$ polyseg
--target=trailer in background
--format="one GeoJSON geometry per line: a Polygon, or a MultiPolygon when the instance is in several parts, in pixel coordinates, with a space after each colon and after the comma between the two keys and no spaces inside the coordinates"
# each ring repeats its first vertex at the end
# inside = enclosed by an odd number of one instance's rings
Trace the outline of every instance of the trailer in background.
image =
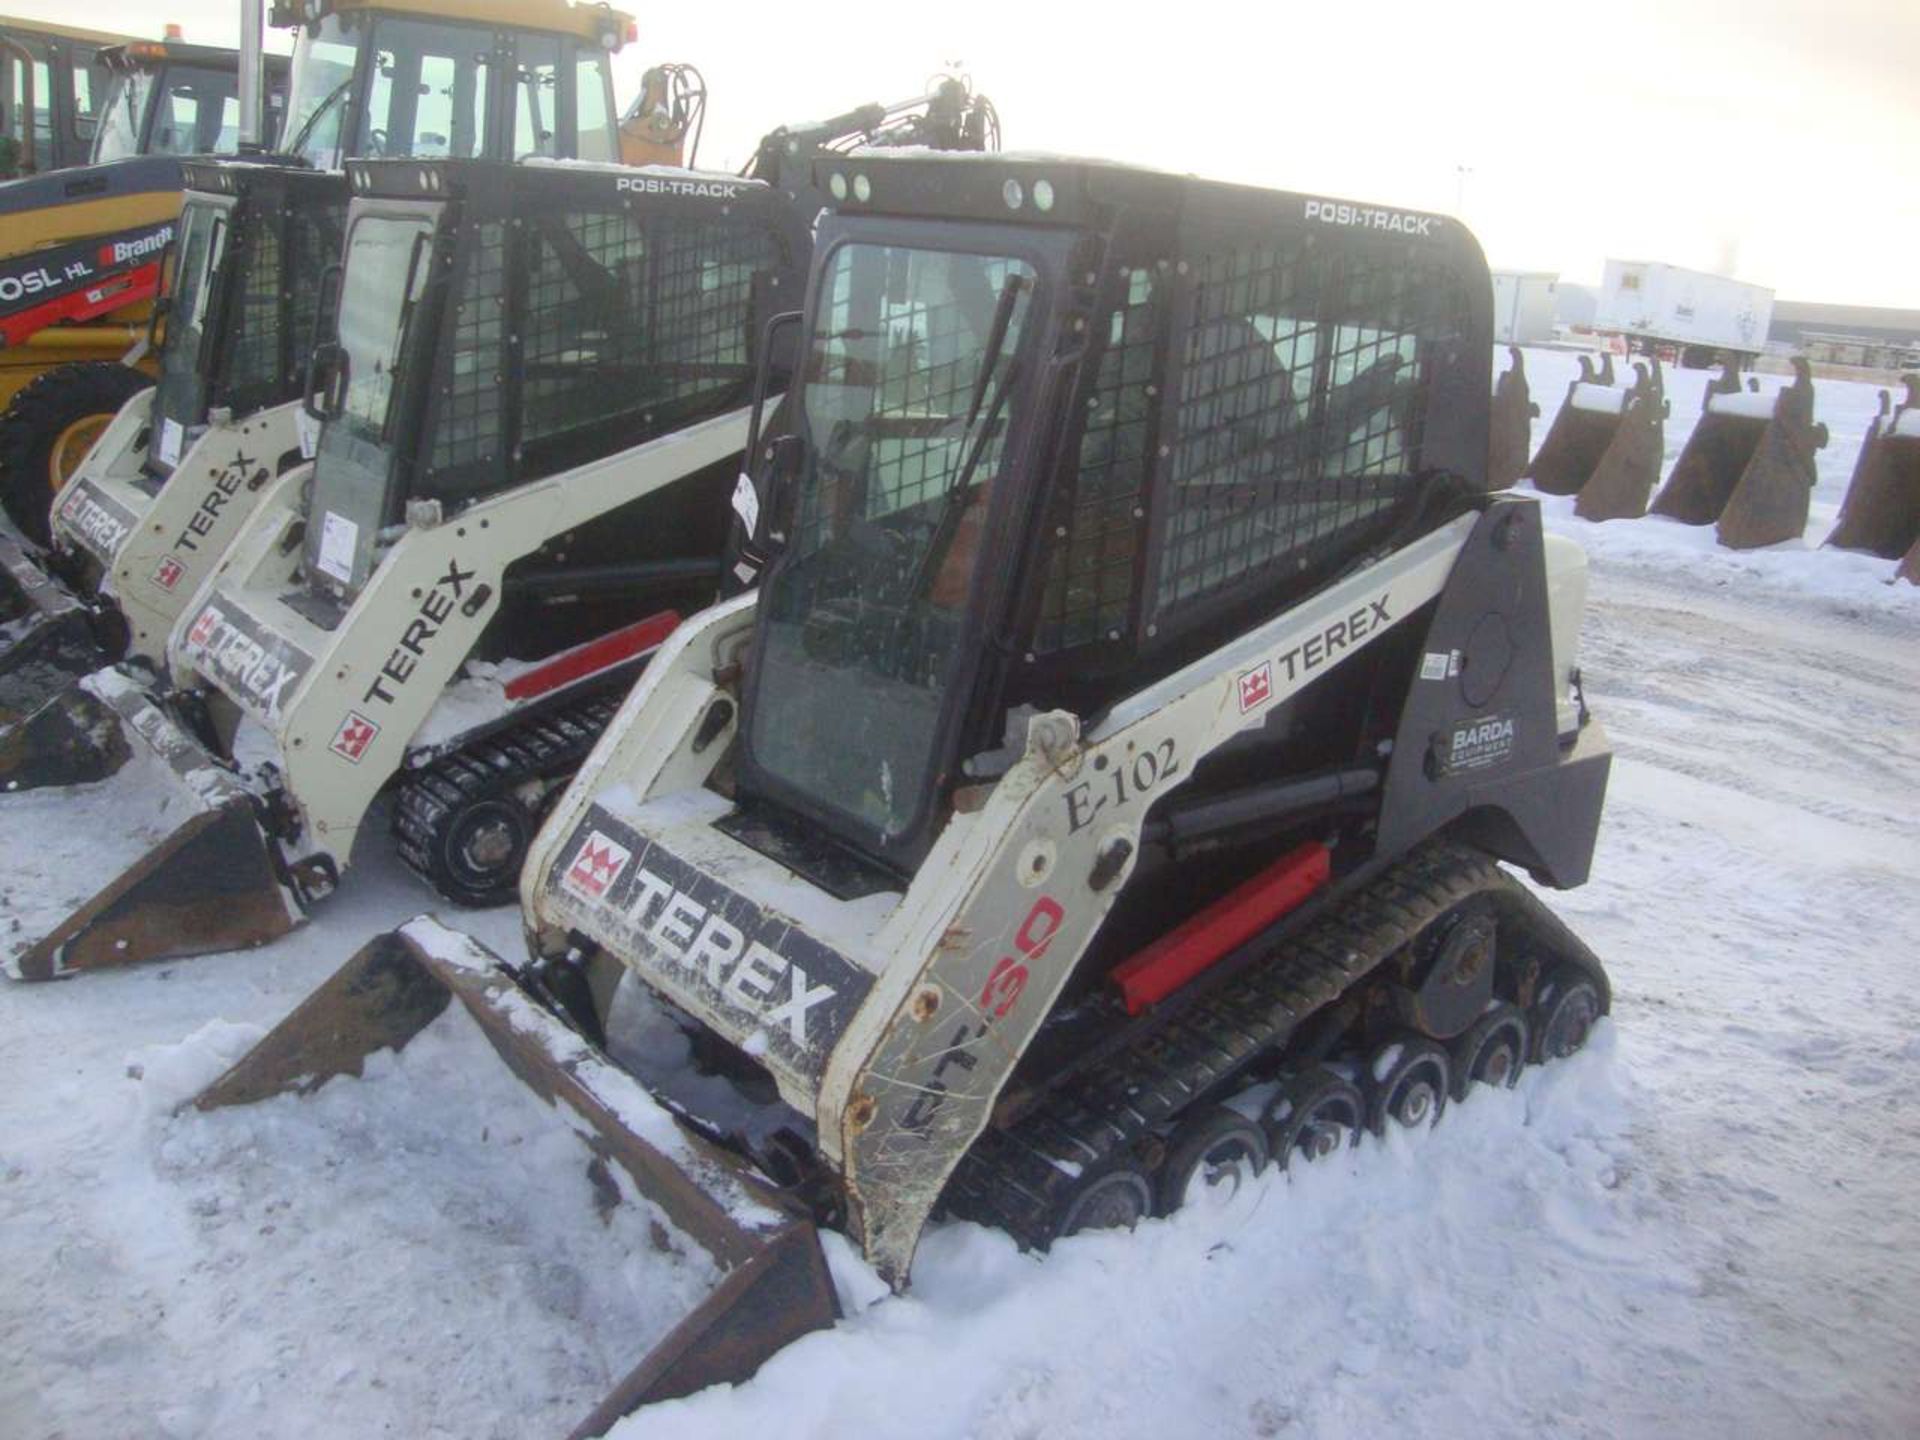
{"type": "Polygon", "coordinates": [[[1556,272],[1493,271],[1492,276],[1494,303],[1494,340],[1500,344],[1528,345],[1547,342],[1553,339],[1559,277],[1556,272]]]}
{"type": "Polygon", "coordinates": [[[1726,359],[1746,368],[1766,345],[1774,298],[1772,289],[1664,263],[1608,260],[1605,265],[1593,328],[1597,333],[1623,336],[1630,350],[1651,351],[1685,368],[1703,368],[1726,359]]]}

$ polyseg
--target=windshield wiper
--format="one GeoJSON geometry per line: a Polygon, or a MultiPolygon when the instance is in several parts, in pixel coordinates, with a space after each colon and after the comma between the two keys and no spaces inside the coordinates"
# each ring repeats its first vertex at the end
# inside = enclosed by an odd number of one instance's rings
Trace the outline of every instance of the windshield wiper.
{"type": "Polygon", "coordinates": [[[991,377],[998,365],[1010,327],[1013,309],[1026,282],[1019,274],[1010,274],[1001,292],[961,437],[963,446],[969,436],[974,440],[946,496],[942,510],[906,593],[909,604],[923,595],[947,554],[964,511],[972,480],[1020,370],[1017,362],[1010,362],[1002,372],[983,415],[981,408],[991,377]]]}
{"type": "Polygon", "coordinates": [[[354,81],[351,70],[347,77],[326,96],[302,124],[300,130],[282,148],[281,153],[290,155],[300,153],[310,135],[319,122],[343,97],[354,81]]]}
{"type": "Polygon", "coordinates": [[[415,233],[406,274],[403,303],[397,322],[392,351],[387,366],[389,393],[387,410],[381,424],[380,439],[383,444],[389,439],[395,416],[400,407],[401,380],[406,367],[406,353],[411,327],[421,296],[415,288],[422,252],[431,240],[432,231],[422,230],[415,233]]]}

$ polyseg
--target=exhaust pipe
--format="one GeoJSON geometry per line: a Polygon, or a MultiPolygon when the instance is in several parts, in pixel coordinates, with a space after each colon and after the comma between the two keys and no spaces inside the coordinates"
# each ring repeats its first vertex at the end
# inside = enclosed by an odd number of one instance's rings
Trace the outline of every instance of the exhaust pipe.
{"type": "Polygon", "coordinates": [[[188,1104],[199,1110],[251,1103],[284,1093],[310,1094],[338,1075],[360,1075],[367,1057],[383,1049],[401,1049],[457,999],[515,1075],[547,1103],[565,1105],[597,1162],[617,1164],[687,1239],[706,1251],[726,1276],[714,1292],[633,1367],[570,1433],[570,1440],[599,1436],[640,1406],[693,1393],[711,1384],[743,1382],[783,1346],[840,1318],[835,1293],[812,1219],[736,1158],[683,1127],[643,1087],[520,987],[507,966],[471,938],[423,916],[371,941],[233,1067],[188,1104]]]}

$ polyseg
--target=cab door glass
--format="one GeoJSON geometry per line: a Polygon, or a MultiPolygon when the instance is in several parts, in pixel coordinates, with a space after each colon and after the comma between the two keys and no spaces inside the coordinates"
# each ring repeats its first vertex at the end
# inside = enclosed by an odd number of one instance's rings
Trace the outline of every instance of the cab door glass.
{"type": "Polygon", "coordinates": [[[372,75],[356,153],[371,157],[428,158],[469,158],[483,153],[487,123],[488,70],[491,59],[491,34],[479,28],[397,20],[381,20],[375,33],[372,75]]]}
{"type": "Polygon", "coordinates": [[[557,39],[522,36],[518,41],[514,89],[514,137],[512,159],[517,161],[530,156],[554,158],[561,154],[558,116],[560,45],[557,39]]]}
{"type": "Polygon", "coordinates": [[[83,142],[91,141],[97,128],[97,110],[99,99],[107,91],[107,71],[97,61],[93,51],[78,51],[71,61],[72,92],[73,100],[72,129],[74,138],[83,142]]]}
{"type": "Polygon", "coordinates": [[[575,63],[574,96],[577,159],[612,163],[617,160],[617,124],[607,57],[603,51],[578,54],[575,63]]]}

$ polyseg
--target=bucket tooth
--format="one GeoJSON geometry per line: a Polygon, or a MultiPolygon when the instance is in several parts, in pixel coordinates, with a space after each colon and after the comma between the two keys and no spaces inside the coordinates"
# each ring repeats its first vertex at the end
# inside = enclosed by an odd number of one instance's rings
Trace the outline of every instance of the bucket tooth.
{"type": "Polygon", "coordinates": [[[1531,401],[1522,352],[1519,347],[1509,345],[1510,367],[1499,375],[1493,396],[1489,435],[1488,490],[1497,491],[1511,488],[1525,474],[1531,442],[1531,421],[1540,414],[1539,406],[1531,401]]]}
{"type": "Polygon", "coordinates": [[[12,527],[0,523],[0,727],[18,722],[74,681],[116,658],[99,644],[94,612],[37,562],[12,527]]]}
{"type": "Polygon", "coordinates": [[[0,892],[0,969],[16,980],[48,980],[87,970],[250,947],[283,936],[304,917],[273,845],[261,828],[253,795],[169,720],[128,677],[110,669],[93,675],[6,740],[34,737],[36,720],[57,716],[71,739],[75,710],[90,718],[94,730],[77,752],[54,757],[77,771],[118,753],[122,763],[86,788],[99,814],[114,816],[114,833],[76,833],[59,825],[68,796],[0,795],[0,821],[12,827],[34,809],[45,809],[48,828],[38,845],[71,847],[73,854],[53,856],[48,878],[0,892]]]}
{"type": "Polygon", "coordinates": [[[1904,375],[1905,399],[1890,411],[1889,392],[1880,391],[1880,414],[1875,418],[1862,445],[1839,517],[1825,543],[1833,547],[1859,550],[1897,561],[1920,541],[1920,374],[1904,375]]]}
{"type": "Polygon", "coordinates": [[[368,1055],[404,1046],[457,999],[515,1074],[547,1103],[567,1106],[596,1160],[620,1166],[667,1220],[726,1272],[721,1284],[630,1371],[574,1430],[572,1437],[598,1437],[638,1406],[691,1394],[711,1384],[743,1382],[785,1344],[838,1320],[838,1304],[813,1222],[738,1159],[684,1128],[641,1086],[519,986],[504,964],[473,940],[424,916],[373,940],[191,1104],[200,1111],[253,1102],[281,1093],[309,1093],[338,1075],[359,1075],[368,1055]]]}
{"type": "Polygon", "coordinates": [[[1614,433],[1593,472],[1579,490],[1574,513],[1590,521],[1637,518],[1645,514],[1664,456],[1664,424],[1669,412],[1659,360],[1653,356],[1649,361],[1634,361],[1635,378],[1614,433]]]}

